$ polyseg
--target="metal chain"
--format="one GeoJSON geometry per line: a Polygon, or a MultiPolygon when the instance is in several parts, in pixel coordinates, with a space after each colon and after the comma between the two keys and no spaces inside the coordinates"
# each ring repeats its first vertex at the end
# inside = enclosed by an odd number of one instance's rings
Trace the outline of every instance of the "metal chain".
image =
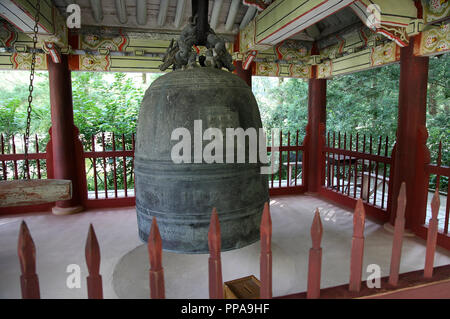
{"type": "Polygon", "coordinates": [[[33,84],[35,72],[36,54],[37,39],[38,29],[39,16],[40,12],[40,0],[37,0],[36,7],[35,23],[33,31],[34,31],[33,40],[33,47],[31,64],[30,69],[31,69],[29,90],[28,103],[27,113],[26,128],[24,146],[24,159],[23,174],[23,178],[26,179],[29,171],[28,152],[29,138],[31,121],[32,103],[33,98],[32,94],[34,89],[33,84]]]}

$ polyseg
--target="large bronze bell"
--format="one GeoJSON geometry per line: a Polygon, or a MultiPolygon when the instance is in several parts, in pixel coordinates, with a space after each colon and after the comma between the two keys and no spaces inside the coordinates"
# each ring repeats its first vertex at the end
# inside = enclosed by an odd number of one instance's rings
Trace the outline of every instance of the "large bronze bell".
{"type": "MultiPolygon", "coordinates": [[[[163,242],[163,250],[188,253],[208,253],[207,235],[212,208],[216,207],[220,222],[222,242],[222,250],[230,250],[245,246],[258,240],[260,221],[264,203],[268,200],[267,175],[262,175],[260,171],[261,163],[211,163],[194,163],[194,144],[192,140],[191,163],[174,163],[171,155],[173,146],[179,142],[170,139],[175,128],[186,128],[194,138],[194,121],[202,120],[203,131],[209,127],[220,128],[225,133],[225,128],[262,128],[260,115],[256,101],[249,86],[237,76],[226,71],[207,67],[197,67],[186,70],[177,70],[159,77],[148,89],[141,106],[138,123],[135,159],[136,206],[140,238],[146,242],[149,233],[152,217],[156,217],[163,242]]],[[[203,140],[203,147],[209,142],[203,140]]]]}

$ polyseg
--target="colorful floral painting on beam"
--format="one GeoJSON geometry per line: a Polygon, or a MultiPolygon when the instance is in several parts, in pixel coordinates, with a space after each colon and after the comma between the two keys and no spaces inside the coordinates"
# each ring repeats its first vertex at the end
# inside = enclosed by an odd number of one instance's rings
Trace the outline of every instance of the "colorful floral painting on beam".
{"type": "Polygon", "coordinates": [[[441,54],[450,50],[450,24],[449,23],[438,26],[433,26],[429,29],[425,31],[420,34],[418,43],[415,47],[415,55],[423,56],[427,56],[432,55],[441,54]]]}

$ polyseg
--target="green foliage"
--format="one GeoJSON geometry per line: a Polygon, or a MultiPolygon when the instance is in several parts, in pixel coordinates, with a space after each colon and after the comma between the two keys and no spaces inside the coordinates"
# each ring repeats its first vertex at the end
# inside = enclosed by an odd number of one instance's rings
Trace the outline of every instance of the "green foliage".
{"type": "MultiPolygon", "coordinates": [[[[378,136],[389,137],[389,152],[396,136],[399,77],[400,69],[399,64],[395,64],[353,74],[338,77],[327,82],[327,130],[350,134],[372,135],[377,142],[378,136]]],[[[99,132],[114,132],[117,136],[126,135],[126,149],[131,149],[131,134],[135,132],[139,108],[146,86],[123,73],[72,72],[74,123],[79,128],[85,149],[91,149],[90,140],[91,136],[99,132]]],[[[287,140],[287,131],[291,132],[291,144],[295,143],[295,132],[299,129],[299,143],[303,141],[308,114],[308,82],[298,79],[283,79],[263,77],[253,77],[253,91],[258,102],[264,128],[268,130],[278,128],[283,130],[285,144],[287,140]]],[[[428,144],[431,153],[432,163],[436,161],[439,144],[442,140],[442,164],[450,166],[450,54],[439,57],[430,58],[428,89],[427,127],[429,132],[428,144]]],[[[0,71],[0,77],[3,84],[0,88],[0,131],[8,137],[12,134],[24,134],[28,92],[28,72],[12,71],[0,71]]],[[[37,72],[33,95],[32,131],[41,137],[41,149],[49,139],[47,133],[51,123],[48,78],[48,72],[37,72]]],[[[112,149],[110,136],[106,141],[105,149],[112,149]]],[[[441,178],[441,189],[449,183],[446,178],[441,178]]],[[[149,83],[160,75],[151,75],[149,83]]],[[[92,164],[86,171],[92,176],[92,164]]],[[[108,174],[108,185],[113,182],[112,177],[108,174]]],[[[131,164],[127,165],[127,170],[131,170],[131,164]]],[[[90,180],[90,190],[94,186],[90,180]]],[[[117,148],[122,147],[120,143],[117,148]]]]}
{"type": "MultiPolygon", "coordinates": [[[[28,72],[24,72],[16,71],[20,78],[8,79],[12,71],[0,71],[0,76],[3,85],[0,89],[0,132],[5,134],[5,138],[9,138],[13,134],[24,134],[26,123],[26,112],[28,105],[28,96],[29,92],[28,77],[28,72]]],[[[36,72],[33,94],[31,132],[47,134],[50,124],[50,110],[48,80],[48,74],[45,72],[36,72]]]]}
{"type": "Polygon", "coordinates": [[[114,81],[110,84],[105,82],[101,73],[94,73],[81,72],[73,74],[73,90],[74,120],[75,124],[83,135],[90,136],[100,131],[107,132],[113,132],[116,134],[132,134],[136,129],[137,117],[140,103],[144,94],[144,89],[135,85],[130,78],[126,78],[124,73],[114,73],[114,81]]]}
{"type": "MultiPolygon", "coordinates": [[[[400,68],[399,63],[379,68],[337,77],[327,82],[327,131],[351,134],[372,135],[376,142],[380,136],[389,138],[389,154],[395,140],[397,125],[397,112],[400,68]]],[[[291,134],[300,128],[300,137],[304,138],[304,129],[307,123],[308,83],[300,79],[288,79],[283,81],[267,78],[253,78],[253,89],[261,111],[263,124],[266,130],[279,127],[285,131],[289,130],[291,134]]],[[[429,134],[427,144],[430,149],[432,163],[436,162],[439,144],[440,140],[442,144],[442,165],[450,166],[450,54],[430,58],[429,71],[427,111],[427,126],[429,134]]],[[[441,178],[441,189],[447,189],[448,178],[441,178]]],[[[431,181],[433,187],[436,179],[432,176],[431,181]]]]}
{"type": "MultiPolygon", "coordinates": [[[[252,79],[252,89],[258,103],[264,128],[268,133],[273,129],[278,129],[282,130],[283,136],[283,143],[287,143],[288,139],[287,133],[290,132],[290,139],[291,145],[295,144],[296,134],[298,129],[298,142],[301,144],[305,135],[305,129],[308,118],[308,112],[307,108],[308,100],[308,83],[302,80],[292,79],[283,79],[263,77],[257,77],[252,79]]],[[[270,142],[271,137],[270,135],[267,137],[270,142]]]]}
{"type": "MultiPolygon", "coordinates": [[[[371,135],[375,137],[388,135],[391,142],[395,139],[398,97],[398,88],[399,68],[398,64],[339,77],[327,83],[327,131],[333,131],[350,134],[371,135]]],[[[288,79],[281,82],[274,88],[261,91],[260,86],[267,87],[267,80],[258,77],[255,94],[263,114],[262,118],[265,129],[269,129],[277,127],[292,133],[299,129],[303,140],[308,114],[308,84],[305,80],[297,79],[288,79]],[[268,94],[270,98],[263,96],[268,94]]]]}

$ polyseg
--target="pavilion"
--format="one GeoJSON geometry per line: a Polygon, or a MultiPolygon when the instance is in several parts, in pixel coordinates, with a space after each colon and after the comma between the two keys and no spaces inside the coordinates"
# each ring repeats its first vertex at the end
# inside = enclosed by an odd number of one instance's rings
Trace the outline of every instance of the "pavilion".
{"type": "MultiPolygon", "coordinates": [[[[304,141],[296,141],[280,147],[279,153],[303,152],[302,163],[289,164],[289,159],[281,160],[286,176],[272,176],[270,183],[270,196],[313,194],[353,210],[359,198],[363,199],[366,214],[387,228],[393,228],[397,210],[397,200],[402,182],[406,184],[405,228],[411,233],[426,240],[428,227],[427,220],[429,174],[450,177],[450,167],[431,163],[426,143],[428,135],[426,125],[428,67],[429,57],[448,53],[450,49],[450,3],[446,0],[395,0],[277,0],[273,1],[243,0],[190,1],[182,0],[40,0],[39,12],[36,5],[37,0],[5,0],[0,2],[0,70],[30,70],[33,51],[36,55],[35,70],[48,70],[50,89],[52,125],[45,153],[29,153],[29,161],[46,161],[47,178],[72,180],[72,198],[48,204],[18,205],[0,205],[0,214],[8,214],[52,210],[56,214],[68,214],[90,209],[134,206],[133,192],[118,195],[117,187],[102,195],[96,184],[95,193],[88,192],[85,162],[89,157],[103,169],[101,159],[114,158],[114,177],[117,173],[116,159],[132,158],[134,150],[111,150],[83,149],[73,119],[71,72],[83,71],[106,72],[160,72],[161,59],[172,38],[177,38],[192,13],[207,14],[209,26],[227,41],[227,48],[236,67],[235,73],[251,86],[252,75],[306,79],[309,83],[308,108],[308,124],[304,141]],[[327,82],[338,76],[393,64],[400,63],[397,137],[392,152],[380,151],[381,140],[376,153],[364,136],[364,150],[352,148],[352,140],[347,148],[343,136],[330,136],[326,131],[326,98],[327,82]],[[37,43],[33,43],[36,15],[38,19],[37,43]],[[81,25],[76,25],[79,16],[81,25]]],[[[437,245],[450,250],[449,221],[449,196],[442,203],[444,227],[437,232],[437,245]]],[[[24,161],[24,154],[1,154],[2,172],[0,179],[18,179],[17,173],[8,175],[6,162],[24,161]]],[[[200,45],[198,52],[206,49],[200,45]]]]}

